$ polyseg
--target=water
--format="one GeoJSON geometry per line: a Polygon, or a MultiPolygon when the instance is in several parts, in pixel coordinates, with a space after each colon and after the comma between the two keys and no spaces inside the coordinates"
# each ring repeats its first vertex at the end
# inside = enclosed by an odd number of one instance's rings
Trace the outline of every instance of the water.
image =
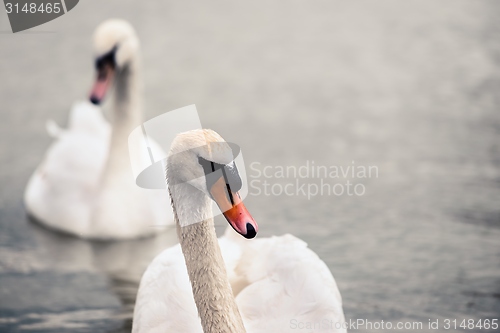
{"type": "MultiPolygon", "coordinates": [[[[263,166],[302,166],[308,162],[326,166],[378,166],[378,177],[352,180],[365,186],[364,196],[324,196],[248,195],[246,204],[260,225],[260,236],[291,233],[305,240],[331,268],[342,294],[346,319],[423,322],[425,328],[429,319],[499,319],[500,309],[500,72],[499,5],[494,2],[455,2],[448,7],[416,2],[351,3],[326,1],[277,3],[260,1],[239,5],[216,1],[204,4],[191,2],[136,3],[131,1],[82,1],[71,13],[34,30],[40,33],[0,34],[0,94],[2,117],[0,131],[0,331],[120,332],[129,330],[134,297],[142,271],[155,254],[175,242],[175,232],[166,232],[160,238],[112,243],[92,243],[53,233],[27,221],[22,204],[22,190],[50,142],[43,125],[48,117],[64,125],[71,102],[85,97],[92,80],[90,38],[94,27],[106,17],[124,17],[136,26],[143,44],[147,118],[196,102],[204,126],[215,130],[242,147],[250,180],[266,181],[248,166],[257,161],[263,166]]],[[[285,185],[296,179],[271,178],[268,183],[285,185]]],[[[0,30],[7,31],[6,15],[1,12],[0,30]]],[[[298,179],[305,184],[319,183],[319,179],[298,179]]],[[[342,180],[326,179],[332,184],[342,180]]]]}

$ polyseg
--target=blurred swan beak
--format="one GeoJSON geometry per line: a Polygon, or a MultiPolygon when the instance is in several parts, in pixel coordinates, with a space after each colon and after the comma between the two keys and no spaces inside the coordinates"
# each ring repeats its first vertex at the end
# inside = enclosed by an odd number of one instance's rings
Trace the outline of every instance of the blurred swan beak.
{"type": "Polygon", "coordinates": [[[108,65],[98,69],[97,77],[91,92],[89,98],[92,104],[98,105],[102,102],[108,90],[112,83],[114,75],[114,69],[108,65]]]}
{"type": "Polygon", "coordinates": [[[258,229],[258,225],[245,207],[238,192],[234,193],[231,191],[230,187],[226,182],[222,175],[213,185],[210,190],[210,192],[214,200],[217,204],[224,216],[234,230],[243,236],[248,239],[253,238],[256,236],[258,229]]]}

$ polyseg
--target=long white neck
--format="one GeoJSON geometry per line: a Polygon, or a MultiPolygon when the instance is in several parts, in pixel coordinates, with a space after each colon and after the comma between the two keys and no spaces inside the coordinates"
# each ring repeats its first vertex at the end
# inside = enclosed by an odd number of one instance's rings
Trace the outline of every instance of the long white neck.
{"type": "Polygon", "coordinates": [[[210,199],[202,192],[190,186],[169,186],[178,235],[185,260],[195,301],[201,321],[204,333],[242,333],[246,332],[239,312],[234,297],[229,281],[215,231],[212,215],[212,208],[210,199]],[[184,221],[195,221],[199,218],[201,222],[185,225],[184,221]]]}
{"type": "Polygon", "coordinates": [[[128,137],[132,130],[141,124],[142,120],[142,87],[140,77],[140,67],[138,58],[130,60],[129,64],[117,72],[115,76],[114,99],[114,104],[111,118],[112,130],[108,159],[103,177],[103,185],[106,186],[106,183],[110,183],[109,178],[118,177],[121,173],[126,172],[127,176],[133,177],[130,168],[126,168],[122,167],[130,165],[128,149],[128,137]]]}

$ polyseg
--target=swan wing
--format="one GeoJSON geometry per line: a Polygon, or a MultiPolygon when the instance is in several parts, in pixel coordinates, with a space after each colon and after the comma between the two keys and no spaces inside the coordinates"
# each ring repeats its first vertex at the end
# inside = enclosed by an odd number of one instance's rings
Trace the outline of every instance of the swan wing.
{"type": "Polygon", "coordinates": [[[241,258],[252,258],[252,260],[242,260],[235,269],[235,273],[246,287],[237,295],[236,300],[248,332],[295,332],[300,328],[313,332],[346,332],[340,325],[344,323],[344,317],[341,297],[335,281],[327,266],[313,251],[308,248],[306,243],[291,235],[285,235],[280,237],[264,238],[246,242],[242,246],[241,258]]]}
{"type": "Polygon", "coordinates": [[[100,108],[92,103],[85,101],[79,101],[74,104],[69,114],[68,125],[68,131],[80,132],[99,137],[106,137],[109,139],[111,128],[109,123],[104,117],[100,108]]]}
{"type": "MultiPolygon", "coordinates": [[[[180,245],[178,244],[159,254],[151,263],[142,277],[134,310],[133,333],[179,332],[188,333],[203,333],[202,327],[194,299],[184,258],[180,245]]],[[[241,249],[239,245],[223,236],[219,239],[219,243],[229,276],[234,275],[234,269],[240,257],[241,249]]]]}
{"type": "MultiPolygon", "coordinates": [[[[90,237],[103,239],[116,238],[128,238],[151,235],[160,232],[173,223],[173,214],[167,190],[141,188],[136,183],[132,169],[129,151],[130,144],[122,141],[114,156],[107,163],[105,173],[100,184],[99,192],[92,215],[92,219],[94,226],[91,231],[90,237]]],[[[138,161],[140,166],[151,164],[148,153],[134,156],[134,162],[138,161]]]]}
{"type": "Polygon", "coordinates": [[[138,333],[175,332],[192,333],[203,333],[203,332],[195,303],[182,251],[179,244],[175,246],[165,250],[154,259],[142,277],[134,310],[133,324],[132,333],[138,333]]]}
{"type": "Polygon", "coordinates": [[[44,158],[31,177],[25,190],[24,200],[28,213],[49,226],[66,232],[83,233],[88,224],[90,204],[96,192],[98,182],[106,161],[109,144],[110,132],[110,127],[102,115],[100,109],[88,103],[82,102],[74,104],[70,114],[70,126],[66,129],[58,131],[57,137],[46,152],[44,158]]]}

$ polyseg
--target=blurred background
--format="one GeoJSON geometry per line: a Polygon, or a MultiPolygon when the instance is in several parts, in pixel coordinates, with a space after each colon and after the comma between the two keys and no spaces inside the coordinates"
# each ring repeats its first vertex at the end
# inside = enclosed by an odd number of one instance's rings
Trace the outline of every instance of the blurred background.
{"type": "MultiPolygon", "coordinates": [[[[21,198],[26,183],[51,142],[44,126],[49,117],[65,127],[70,106],[88,95],[94,73],[91,46],[92,31],[103,20],[114,17],[128,19],[135,27],[142,42],[146,119],[186,105],[196,104],[204,127],[218,131],[225,139],[241,145],[247,167],[254,162],[274,166],[300,166],[311,160],[317,165],[377,165],[379,177],[361,180],[367,190],[363,196],[325,196],[249,195],[245,201],[260,227],[260,237],[291,233],[303,239],[330,267],[342,294],[346,320],[422,321],[425,326],[429,319],[492,319],[500,316],[500,3],[493,1],[418,2],[274,1],[230,2],[84,0],[69,13],[53,21],[22,33],[12,34],[5,11],[0,10],[0,314],[0,332],[129,332],[135,294],[142,271],[156,254],[177,241],[174,230],[155,238],[122,242],[90,242],[51,232],[27,219],[21,198]]],[[[271,179],[275,183],[289,183],[291,179],[271,179]]],[[[221,232],[225,222],[219,219],[221,232]]]]}

